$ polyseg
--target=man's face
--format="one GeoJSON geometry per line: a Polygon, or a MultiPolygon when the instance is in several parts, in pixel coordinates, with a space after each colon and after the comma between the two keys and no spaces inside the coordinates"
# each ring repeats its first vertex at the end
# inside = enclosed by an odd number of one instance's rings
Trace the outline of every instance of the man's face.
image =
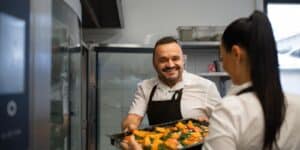
{"type": "Polygon", "coordinates": [[[184,63],[182,50],[180,46],[176,43],[175,42],[166,44],[159,45],[157,46],[155,52],[154,61],[153,63],[156,70],[158,74],[160,80],[169,86],[173,86],[178,82],[182,80],[182,74],[184,67],[184,63]]]}

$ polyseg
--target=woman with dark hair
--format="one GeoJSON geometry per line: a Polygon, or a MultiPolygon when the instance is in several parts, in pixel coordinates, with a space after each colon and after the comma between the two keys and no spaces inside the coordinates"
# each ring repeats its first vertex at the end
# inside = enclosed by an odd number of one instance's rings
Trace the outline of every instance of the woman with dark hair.
{"type": "MultiPolygon", "coordinates": [[[[223,34],[220,49],[220,53],[224,69],[231,77],[233,85],[228,94],[223,99],[221,103],[216,106],[209,121],[209,133],[203,145],[202,149],[209,150],[268,150],[276,149],[285,150],[300,150],[300,120],[297,116],[300,112],[300,101],[299,96],[291,95],[285,95],[282,90],[279,73],[277,55],[277,49],[270,22],[264,14],[258,11],[256,11],[247,18],[241,18],[231,23],[225,30],[223,34]]],[[[136,150],[140,148],[132,137],[129,143],[129,147],[136,150]]]]}
{"type": "Polygon", "coordinates": [[[261,149],[265,150],[278,149],[300,149],[300,141],[298,129],[300,122],[296,115],[300,108],[300,102],[293,96],[285,96],[281,86],[278,66],[277,51],[276,45],[271,25],[267,17],[259,11],[255,11],[249,18],[241,18],[231,23],[224,32],[221,43],[220,52],[224,70],[229,74],[235,86],[231,89],[227,96],[223,98],[222,102],[214,111],[210,123],[210,131],[204,145],[204,149],[228,149],[256,150],[261,149]]]}

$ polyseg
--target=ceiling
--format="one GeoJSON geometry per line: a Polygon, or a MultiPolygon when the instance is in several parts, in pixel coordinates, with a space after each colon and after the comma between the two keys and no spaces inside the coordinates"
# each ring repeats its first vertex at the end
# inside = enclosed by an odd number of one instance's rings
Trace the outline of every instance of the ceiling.
{"type": "Polygon", "coordinates": [[[121,0],[81,0],[82,8],[82,24],[83,28],[122,28],[123,26],[123,18],[122,13],[121,0]]]}

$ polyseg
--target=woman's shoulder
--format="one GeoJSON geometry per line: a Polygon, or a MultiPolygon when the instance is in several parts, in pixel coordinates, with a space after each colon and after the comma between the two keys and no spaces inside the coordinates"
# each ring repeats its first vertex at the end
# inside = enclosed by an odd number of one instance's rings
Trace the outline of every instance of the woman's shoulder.
{"type": "Polygon", "coordinates": [[[240,146],[243,142],[247,143],[251,141],[255,143],[259,143],[259,139],[255,139],[260,136],[262,132],[263,128],[263,112],[260,104],[253,93],[247,93],[239,96],[233,95],[227,96],[222,99],[221,103],[218,104],[213,112],[213,121],[222,122],[223,125],[230,129],[232,135],[240,146]],[[246,137],[242,135],[248,135],[246,137]]]}
{"type": "Polygon", "coordinates": [[[241,102],[239,97],[234,95],[230,95],[223,97],[221,102],[216,106],[216,110],[220,109],[223,110],[227,110],[229,112],[233,111],[238,112],[241,110],[242,102],[241,102]]]}
{"type": "Polygon", "coordinates": [[[292,110],[295,112],[296,111],[300,112],[300,95],[298,94],[289,93],[285,93],[285,97],[286,101],[287,109],[292,110]]]}
{"type": "Polygon", "coordinates": [[[248,113],[256,114],[261,112],[256,110],[261,110],[261,107],[259,102],[256,97],[253,93],[246,93],[244,94],[238,96],[236,95],[229,95],[224,97],[219,105],[216,106],[216,110],[220,109],[218,110],[226,111],[231,115],[238,117],[249,117],[251,116],[246,116],[250,114],[248,113]]]}
{"type": "Polygon", "coordinates": [[[300,95],[299,94],[291,93],[285,93],[285,95],[287,102],[288,103],[296,105],[300,105],[300,95]]]}

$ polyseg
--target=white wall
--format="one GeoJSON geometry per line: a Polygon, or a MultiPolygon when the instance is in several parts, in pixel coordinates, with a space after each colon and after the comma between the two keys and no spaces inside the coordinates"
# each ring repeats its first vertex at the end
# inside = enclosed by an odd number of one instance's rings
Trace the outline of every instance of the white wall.
{"type": "Polygon", "coordinates": [[[153,44],[159,37],[167,35],[177,35],[176,29],[178,26],[193,25],[226,25],[238,17],[248,16],[253,10],[262,6],[262,0],[251,0],[122,0],[122,5],[124,21],[124,29],[111,29],[85,30],[83,34],[85,41],[94,41],[104,43],[130,43],[153,44]]]}

